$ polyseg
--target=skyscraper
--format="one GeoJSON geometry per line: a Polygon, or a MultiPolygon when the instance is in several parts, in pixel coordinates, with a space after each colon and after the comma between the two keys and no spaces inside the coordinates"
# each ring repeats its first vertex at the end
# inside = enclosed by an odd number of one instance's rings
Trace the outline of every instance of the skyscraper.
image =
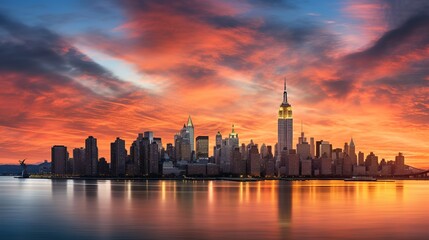
{"type": "Polygon", "coordinates": [[[405,168],[404,157],[402,153],[400,152],[395,158],[395,169],[394,174],[396,175],[400,175],[405,173],[405,168]]]}
{"type": "Polygon", "coordinates": [[[74,160],[73,169],[73,175],[85,175],[85,150],[82,146],[81,148],[77,148],[73,149],[73,162],[74,160]]]}
{"type": "Polygon", "coordinates": [[[69,157],[67,150],[67,147],[60,145],[56,145],[52,147],[51,152],[52,172],[55,175],[65,175],[66,173],[67,165],[67,161],[69,157]]]}
{"type": "Polygon", "coordinates": [[[281,105],[280,106],[278,114],[278,154],[280,156],[281,151],[285,148],[289,149],[288,150],[292,149],[293,133],[293,127],[292,108],[290,104],[288,103],[286,85],[286,81],[285,79],[284,86],[283,101],[281,105]]]}
{"type": "Polygon", "coordinates": [[[358,165],[357,161],[357,157],[356,153],[355,146],[353,139],[352,137],[349,145],[349,153],[348,153],[350,157],[351,161],[353,165],[358,165]]]}
{"type": "Polygon", "coordinates": [[[230,173],[231,171],[231,163],[233,150],[237,147],[239,147],[239,141],[238,134],[235,132],[234,125],[232,125],[232,131],[229,135],[229,137],[222,140],[222,143],[220,151],[221,155],[220,156],[220,166],[223,173],[230,173]]]}
{"type": "Polygon", "coordinates": [[[176,160],[185,161],[191,161],[192,152],[191,145],[191,134],[190,130],[192,130],[192,139],[193,137],[193,129],[192,120],[191,122],[189,117],[188,122],[192,126],[191,128],[185,124],[183,126],[179,133],[174,136],[175,144],[175,146],[176,160]]]}
{"type": "Polygon", "coordinates": [[[152,142],[150,145],[149,150],[149,174],[152,175],[157,176],[159,173],[159,163],[160,155],[158,145],[156,142],[152,142]]]}
{"type": "Polygon", "coordinates": [[[209,137],[207,136],[198,136],[196,139],[196,155],[197,159],[202,158],[208,158],[209,144],[209,137]]]}
{"type": "Polygon", "coordinates": [[[119,138],[119,137],[114,140],[116,141],[111,143],[111,160],[110,158],[111,164],[111,174],[114,176],[124,176],[125,174],[125,163],[127,154],[126,152],[125,145],[125,141],[119,138]]]}
{"type": "Polygon", "coordinates": [[[247,168],[247,173],[253,177],[259,177],[260,175],[260,156],[257,145],[252,145],[249,150],[249,154],[247,168]]]}
{"type": "Polygon", "coordinates": [[[327,141],[322,141],[320,144],[320,152],[319,150],[321,157],[325,152],[327,155],[327,157],[332,158],[332,144],[331,144],[327,141]]]}
{"type": "Polygon", "coordinates": [[[195,140],[194,137],[194,126],[191,118],[189,114],[188,120],[186,126],[186,130],[189,131],[189,140],[191,148],[190,148],[192,153],[192,151],[195,151],[194,144],[195,140]]]}
{"type": "Polygon", "coordinates": [[[89,136],[85,141],[85,151],[86,171],[86,175],[90,176],[94,176],[98,174],[98,154],[97,139],[92,136],[89,136]]]}
{"type": "Polygon", "coordinates": [[[222,143],[222,136],[220,132],[218,130],[218,133],[216,135],[216,147],[219,147],[219,149],[222,143]]]}
{"type": "Polygon", "coordinates": [[[153,132],[151,131],[146,131],[146,133],[145,131],[143,135],[144,137],[149,139],[149,143],[152,143],[154,139],[153,134],[153,132]]]}

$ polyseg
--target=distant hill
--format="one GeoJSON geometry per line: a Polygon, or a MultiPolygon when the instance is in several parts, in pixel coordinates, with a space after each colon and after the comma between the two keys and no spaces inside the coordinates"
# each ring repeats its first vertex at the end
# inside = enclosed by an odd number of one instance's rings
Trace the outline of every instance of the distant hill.
{"type": "MultiPolygon", "coordinates": [[[[3,164],[5,165],[0,165],[0,175],[17,175],[21,174],[22,169],[20,165],[16,164],[3,164]]],[[[27,172],[30,174],[34,174],[39,173],[43,171],[50,171],[50,166],[52,165],[48,162],[43,162],[45,163],[37,164],[28,164],[27,167],[27,172]]]]}

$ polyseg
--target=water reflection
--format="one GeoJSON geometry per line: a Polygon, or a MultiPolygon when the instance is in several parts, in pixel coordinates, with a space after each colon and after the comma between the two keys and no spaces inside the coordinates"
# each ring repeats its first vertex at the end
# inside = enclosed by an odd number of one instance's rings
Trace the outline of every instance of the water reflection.
{"type": "Polygon", "coordinates": [[[292,184],[294,183],[288,182],[280,182],[278,185],[278,223],[281,235],[282,240],[283,239],[287,238],[290,234],[290,227],[292,216],[292,201],[293,203],[292,194],[292,184]]]}
{"type": "Polygon", "coordinates": [[[128,181],[44,180],[30,179],[22,181],[7,177],[0,177],[2,193],[0,200],[0,230],[4,239],[30,238],[43,239],[50,238],[73,239],[210,239],[290,239],[336,238],[359,239],[364,238],[375,239],[385,238],[402,239],[417,239],[426,237],[427,221],[427,203],[429,182],[421,181],[376,182],[310,181],[293,182],[281,181],[241,182],[215,181],[128,181]],[[28,226],[24,232],[18,226],[28,226]]]}

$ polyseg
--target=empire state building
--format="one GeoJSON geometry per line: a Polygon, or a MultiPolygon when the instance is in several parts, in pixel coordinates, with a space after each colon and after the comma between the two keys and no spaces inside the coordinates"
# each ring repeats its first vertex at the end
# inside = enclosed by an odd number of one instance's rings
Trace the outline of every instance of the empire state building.
{"type": "Polygon", "coordinates": [[[287,94],[286,84],[286,80],[285,79],[284,86],[283,101],[280,106],[278,114],[278,156],[280,156],[281,151],[285,148],[289,149],[288,150],[292,149],[293,143],[292,145],[293,137],[293,125],[292,110],[292,106],[288,103],[287,94]]]}

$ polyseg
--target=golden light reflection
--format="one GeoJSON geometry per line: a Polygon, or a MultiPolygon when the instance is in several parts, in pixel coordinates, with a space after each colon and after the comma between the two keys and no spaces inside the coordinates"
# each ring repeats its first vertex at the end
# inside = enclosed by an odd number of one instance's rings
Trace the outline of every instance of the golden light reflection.
{"type": "Polygon", "coordinates": [[[243,182],[240,182],[239,189],[239,202],[242,203],[243,203],[243,202],[244,196],[243,198],[244,193],[243,195],[244,190],[244,186],[243,182]]]}
{"type": "Polygon", "coordinates": [[[246,203],[248,203],[250,200],[250,184],[249,182],[245,182],[245,195],[244,195],[246,203]]]}
{"type": "Polygon", "coordinates": [[[130,202],[132,199],[132,188],[131,190],[132,183],[131,181],[127,181],[127,191],[126,189],[127,196],[127,200],[130,202]]]}
{"type": "Polygon", "coordinates": [[[170,231],[180,235],[187,231],[194,231],[193,226],[198,226],[202,233],[221,239],[225,238],[225,233],[219,229],[237,232],[251,232],[256,234],[262,232],[267,239],[314,238],[321,236],[334,239],[348,236],[351,230],[364,229],[369,232],[381,231],[380,224],[396,224],[388,231],[399,231],[403,228],[397,226],[414,227],[417,218],[424,226],[427,186],[425,181],[363,182],[326,181],[262,181],[258,182],[196,181],[150,181],[150,185],[145,187],[145,182],[100,182],[96,186],[90,182],[84,187],[78,183],[74,186],[73,204],[69,204],[64,182],[59,182],[50,186],[56,203],[52,206],[66,212],[74,211],[75,216],[64,214],[66,217],[84,219],[85,223],[98,223],[97,230],[106,237],[114,229],[113,225],[122,227],[126,225],[135,230],[147,225],[155,224],[160,230],[168,226],[170,231]],[[404,212],[417,214],[403,214],[404,212]]]}
{"type": "Polygon", "coordinates": [[[208,184],[208,196],[209,204],[212,204],[214,200],[214,196],[213,181],[209,181],[208,184]]]}
{"type": "Polygon", "coordinates": [[[261,201],[261,181],[258,181],[257,184],[257,190],[256,194],[257,193],[256,195],[257,203],[260,203],[261,201]]]}
{"type": "Polygon", "coordinates": [[[166,183],[165,181],[161,181],[161,198],[164,203],[166,199],[166,183]]]}

